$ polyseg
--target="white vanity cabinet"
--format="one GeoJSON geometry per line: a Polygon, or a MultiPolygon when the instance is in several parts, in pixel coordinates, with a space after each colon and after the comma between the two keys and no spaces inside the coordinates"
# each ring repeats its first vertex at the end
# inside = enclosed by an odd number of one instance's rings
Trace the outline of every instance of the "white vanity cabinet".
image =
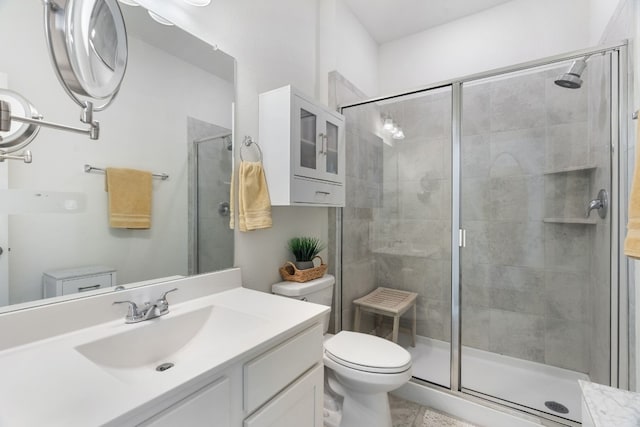
{"type": "Polygon", "coordinates": [[[259,101],[259,142],[262,147],[263,159],[272,205],[344,206],[345,194],[344,186],[345,178],[345,143],[344,116],[321,105],[299,92],[290,85],[261,94],[259,101]]]}
{"type": "Polygon", "coordinates": [[[63,269],[47,271],[43,273],[43,296],[46,298],[107,288],[116,285],[116,271],[114,268],[102,266],[89,266],[69,269],[63,269]]]}
{"type": "Polygon", "coordinates": [[[173,427],[181,425],[192,427],[323,427],[323,401],[322,324],[315,325],[290,337],[274,343],[266,350],[240,361],[216,375],[214,380],[192,386],[193,390],[183,389],[142,411],[127,418],[124,422],[117,420],[113,425],[121,425],[147,427],[173,427]]]}

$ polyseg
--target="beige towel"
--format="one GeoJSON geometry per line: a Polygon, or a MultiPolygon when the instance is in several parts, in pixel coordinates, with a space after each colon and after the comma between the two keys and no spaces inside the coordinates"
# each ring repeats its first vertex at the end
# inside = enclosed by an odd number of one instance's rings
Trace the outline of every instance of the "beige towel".
{"type": "MultiPolygon", "coordinates": [[[[240,231],[249,231],[259,229],[270,228],[272,224],[270,198],[263,167],[261,162],[253,162],[241,161],[238,173],[238,222],[240,231]]],[[[233,228],[234,223],[232,218],[229,225],[233,228]]],[[[231,200],[232,204],[234,198],[232,194],[231,200]]],[[[233,194],[233,183],[232,185],[232,192],[233,194]]]]}
{"type": "Polygon", "coordinates": [[[109,224],[113,228],[149,229],[151,224],[152,178],[152,174],[149,172],[130,169],[106,168],[106,190],[108,194],[109,224]]]}
{"type": "MultiPolygon", "coordinates": [[[[640,259],[640,144],[636,143],[635,165],[629,201],[628,215],[627,234],[624,243],[624,252],[627,256],[640,259]]],[[[638,119],[638,126],[637,137],[640,136],[640,119],[638,119]]]]}

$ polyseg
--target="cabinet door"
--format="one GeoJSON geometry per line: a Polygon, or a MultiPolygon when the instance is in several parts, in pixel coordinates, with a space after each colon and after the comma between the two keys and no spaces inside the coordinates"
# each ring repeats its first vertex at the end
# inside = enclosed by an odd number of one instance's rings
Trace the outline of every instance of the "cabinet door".
{"type": "Polygon", "coordinates": [[[343,122],[327,112],[323,117],[321,126],[322,132],[321,132],[323,141],[320,153],[325,159],[318,164],[324,165],[323,170],[323,179],[334,182],[344,182],[344,173],[345,169],[344,160],[344,154],[345,150],[344,143],[344,129],[343,122]]]}
{"type": "Polygon", "coordinates": [[[294,96],[294,104],[292,122],[292,154],[294,165],[294,174],[299,176],[322,179],[325,167],[325,159],[321,152],[323,148],[324,139],[321,131],[323,111],[316,106],[297,96],[294,96]]]}
{"type": "Polygon", "coordinates": [[[201,427],[230,427],[230,382],[228,378],[223,378],[201,389],[179,402],[173,405],[140,425],[146,427],[174,427],[178,426],[201,427]]]}
{"type": "Polygon", "coordinates": [[[319,364],[275,397],[256,413],[244,421],[244,427],[323,427],[323,379],[324,371],[323,365],[319,364]]]}

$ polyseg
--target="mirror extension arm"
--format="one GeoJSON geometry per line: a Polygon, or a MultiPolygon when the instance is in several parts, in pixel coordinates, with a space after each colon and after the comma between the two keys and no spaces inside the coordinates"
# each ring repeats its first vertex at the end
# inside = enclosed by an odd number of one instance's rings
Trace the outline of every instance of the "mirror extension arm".
{"type": "Polygon", "coordinates": [[[25,123],[61,130],[69,131],[89,135],[90,139],[95,140],[99,139],[99,133],[100,127],[98,121],[93,120],[93,104],[87,101],[83,109],[81,117],[81,122],[89,124],[89,128],[79,128],[45,121],[40,118],[31,118],[15,116],[11,115],[11,106],[8,102],[0,100],[0,131],[9,131],[12,120],[25,123]]]}

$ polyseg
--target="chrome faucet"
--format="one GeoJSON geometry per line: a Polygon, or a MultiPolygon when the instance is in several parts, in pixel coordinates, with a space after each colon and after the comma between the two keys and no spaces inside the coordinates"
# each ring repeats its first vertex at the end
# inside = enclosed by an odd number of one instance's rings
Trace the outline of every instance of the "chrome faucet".
{"type": "Polygon", "coordinates": [[[146,302],[144,306],[140,309],[134,301],[117,301],[113,302],[114,305],[119,304],[129,304],[129,309],[125,318],[125,323],[136,323],[165,315],[169,312],[169,304],[166,298],[168,293],[179,290],[175,288],[163,293],[161,297],[154,302],[146,302]]]}

